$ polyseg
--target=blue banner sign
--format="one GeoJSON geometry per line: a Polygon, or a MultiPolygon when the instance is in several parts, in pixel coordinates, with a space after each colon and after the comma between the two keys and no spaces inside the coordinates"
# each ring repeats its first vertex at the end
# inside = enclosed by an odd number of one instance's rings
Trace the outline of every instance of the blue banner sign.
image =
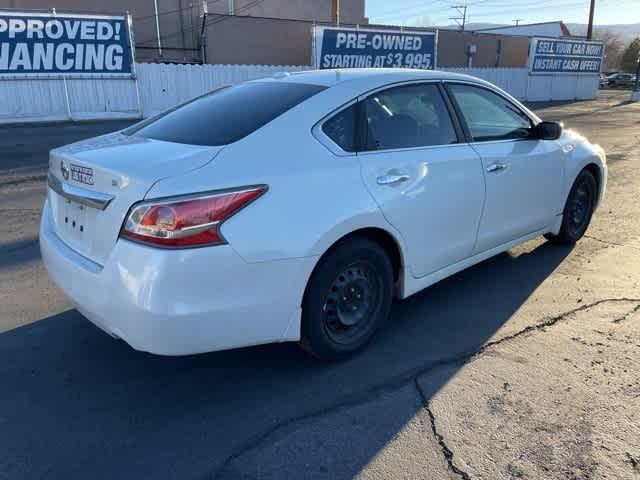
{"type": "Polygon", "coordinates": [[[47,13],[17,13],[0,11],[0,76],[46,76],[50,77],[63,76],[131,76],[131,69],[128,36],[125,17],[89,15],[74,15],[47,13]]]}
{"type": "Polygon", "coordinates": [[[425,32],[382,30],[366,30],[360,29],[317,27],[314,34],[315,44],[315,67],[322,69],[345,68],[401,68],[434,69],[436,64],[436,32],[425,32]]]}
{"type": "Polygon", "coordinates": [[[574,40],[535,38],[531,40],[529,69],[531,74],[552,74],[556,73],[579,74],[599,74],[604,53],[604,43],[598,42],[574,40]]]}

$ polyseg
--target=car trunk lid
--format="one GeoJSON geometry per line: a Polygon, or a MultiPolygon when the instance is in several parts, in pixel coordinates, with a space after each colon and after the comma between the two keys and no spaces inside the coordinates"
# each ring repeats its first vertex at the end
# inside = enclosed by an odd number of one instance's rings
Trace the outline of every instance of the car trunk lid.
{"type": "Polygon", "coordinates": [[[210,162],[222,147],[196,146],[167,142],[125,135],[118,132],[51,150],[49,162],[49,181],[48,196],[54,230],[63,242],[86,258],[103,265],[118,238],[119,231],[131,205],[143,199],[146,193],[157,181],[200,168],[210,162]]]}

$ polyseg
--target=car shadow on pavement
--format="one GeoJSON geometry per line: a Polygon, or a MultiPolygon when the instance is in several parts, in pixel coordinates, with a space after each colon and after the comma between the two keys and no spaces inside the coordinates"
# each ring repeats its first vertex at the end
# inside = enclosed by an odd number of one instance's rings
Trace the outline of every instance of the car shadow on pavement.
{"type": "Polygon", "coordinates": [[[50,149],[88,138],[122,129],[131,125],[134,121],[112,120],[111,121],[38,123],[22,124],[0,125],[0,151],[5,153],[0,159],[0,171],[38,167],[47,167],[50,149]]]}
{"type": "Polygon", "coordinates": [[[0,272],[13,266],[37,260],[40,258],[40,253],[38,241],[38,238],[34,237],[27,237],[3,244],[0,244],[0,272]]]}
{"type": "MultiPolygon", "coordinates": [[[[382,392],[410,383],[416,375],[451,360],[463,361],[495,335],[572,250],[543,242],[520,256],[504,253],[456,275],[394,306],[390,320],[363,352],[341,363],[320,363],[306,356],[293,344],[280,344],[178,358],[154,356],[136,351],[96,329],[74,309],[0,335],[0,478],[116,478],[208,478],[215,473],[227,478],[349,478],[361,471],[423,407],[415,404],[397,405],[365,414],[361,423],[344,422],[338,417],[317,425],[301,436],[287,434],[344,406],[368,402],[382,392]]],[[[435,393],[455,372],[455,368],[433,385],[428,395],[435,393]]]]}

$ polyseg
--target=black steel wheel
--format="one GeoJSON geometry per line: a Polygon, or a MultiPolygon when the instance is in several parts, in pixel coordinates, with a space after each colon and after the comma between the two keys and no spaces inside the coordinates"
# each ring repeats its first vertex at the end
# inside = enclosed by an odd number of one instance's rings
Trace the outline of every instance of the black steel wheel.
{"type": "Polygon", "coordinates": [[[388,315],[392,298],[393,274],[391,262],[383,248],[378,244],[366,238],[353,237],[337,245],[321,259],[308,284],[303,301],[301,346],[319,359],[332,360],[342,358],[354,352],[366,344],[388,315]]]}
{"type": "Polygon", "coordinates": [[[363,261],[359,261],[349,265],[337,275],[327,292],[323,308],[323,324],[328,336],[335,342],[341,344],[348,343],[368,329],[381,300],[380,289],[380,280],[373,266],[363,261]]]}
{"type": "Polygon", "coordinates": [[[551,241],[558,243],[573,244],[577,242],[585,233],[590,223],[597,199],[598,192],[597,183],[592,173],[584,169],[576,179],[568,196],[563,213],[563,220],[561,229],[558,235],[547,234],[545,237],[551,241]]]}

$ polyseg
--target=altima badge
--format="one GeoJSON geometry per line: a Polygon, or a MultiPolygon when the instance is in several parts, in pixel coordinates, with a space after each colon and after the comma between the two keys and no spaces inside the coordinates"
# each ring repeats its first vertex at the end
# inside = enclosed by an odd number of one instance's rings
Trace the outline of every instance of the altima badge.
{"type": "Polygon", "coordinates": [[[64,179],[64,180],[68,180],[70,172],[68,167],[65,165],[64,161],[61,161],[60,166],[61,172],[64,179]]]}

